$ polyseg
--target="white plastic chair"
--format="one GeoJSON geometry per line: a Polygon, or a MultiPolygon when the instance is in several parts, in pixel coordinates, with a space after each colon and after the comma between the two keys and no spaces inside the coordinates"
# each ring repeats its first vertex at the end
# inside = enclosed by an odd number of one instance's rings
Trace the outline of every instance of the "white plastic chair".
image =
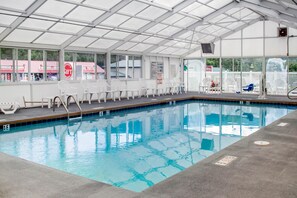
{"type": "Polygon", "coordinates": [[[17,111],[20,106],[18,102],[0,102],[0,110],[5,114],[13,114],[17,111]]]}

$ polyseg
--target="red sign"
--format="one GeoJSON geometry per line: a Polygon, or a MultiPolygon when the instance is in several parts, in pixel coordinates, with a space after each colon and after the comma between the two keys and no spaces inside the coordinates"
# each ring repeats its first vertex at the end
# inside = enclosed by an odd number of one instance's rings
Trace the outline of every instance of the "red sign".
{"type": "Polygon", "coordinates": [[[213,66],[211,66],[207,65],[206,68],[206,72],[212,72],[213,70],[213,66]]]}
{"type": "Polygon", "coordinates": [[[72,76],[72,72],[73,72],[71,64],[67,63],[65,63],[64,66],[64,74],[66,78],[70,78],[72,76]]]}

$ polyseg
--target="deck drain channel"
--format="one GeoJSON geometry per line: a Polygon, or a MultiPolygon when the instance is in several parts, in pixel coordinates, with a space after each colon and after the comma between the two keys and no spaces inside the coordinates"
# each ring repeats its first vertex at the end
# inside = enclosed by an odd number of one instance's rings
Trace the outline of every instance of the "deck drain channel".
{"type": "Polygon", "coordinates": [[[278,126],[283,127],[289,124],[287,123],[282,123],[284,122],[280,123],[276,126],[278,126]]]}
{"type": "Polygon", "coordinates": [[[266,141],[255,141],[254,144],[260,146],[266,146],[270,144],[270,142],[266,141]]]}
{"type": "Polygon", "coordinates": [[[213,164],[220,166],[227,166],[229,165],[237,159],[239,157],[233,156],[231,156],[227,155],[229,156],[225,156],[213,164]]]}

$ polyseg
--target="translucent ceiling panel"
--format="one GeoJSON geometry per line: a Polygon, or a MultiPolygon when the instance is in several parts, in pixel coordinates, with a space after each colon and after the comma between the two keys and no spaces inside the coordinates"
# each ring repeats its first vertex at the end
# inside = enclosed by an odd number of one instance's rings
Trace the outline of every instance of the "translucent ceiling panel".
{"type": "Polygon", "coordinates": [[[129,19],[131,17],[128,17],[123,15],[117,14],[113,14],[112,16],[108,18],[104,21],[101,24],[103,25],[116,27],[123,23],[125,21],[129,19]]]}
{"type": "Polygon", "coordinates": [[[159,52],[159,53],[164,54],[171,54],[179,50],[180,49],[174,48],[168,47],[170,48],[166,48],[165,50],[159,52]]]}
{"type": "Polygon", "coordinates": [[[122,0],[87,0],[83,3],[85,4],[98,7],[106,9],[110,9],[121,1],[122,0]]]}
{"type": "Polygon", "coordinates": [[[150,20],[154,20],[166,12],[167,12],[166,10],[152,6],[149,7],[138,14],[137,15],[137,16],[145,18],[150,20]]]}
{"type": "Polygon", "coordinates": [[[184,0],[154,0],[153,2],[166,6],[172,8],[184,0]]]}
{"type": "Polygon", "coordinates": [[[172,53],[174,55],[182,55],[188,52],[190,50],[186,49],[181,49],[172,53]]]}
{"type": "Polygon", "coordinates": [[[211,33],[212,33],[221,29],[221,27],[213,25],[212,25],[208,27],[202,31],[202,32],[206,34],[211,33]]]}
{"type": "Polygon", "coordinates": [[[129,33],[118,31],[112,31],[110,32],[103,37],[110,38],[114,39],[119,40],[123,39],[129,35],[131,34],[129,33]]]}
{"type": "Polygon", "coordinates": [[[134,51],[138,52],[138,51],[142,52],[151,47],[153,46],[148,44],[144,44],[140,43],[142,44],[137,44],[137,45],[129,49],[129,51],[134,51]]]}
{"type": "Polygon", "coordinates": [[[224,14],[222,14],[208,21],[211,23],[216,23],[222,20],[228,16],[224,14]]]}
{"type": "Polygon", "coordinates": [[[163,50],[167,48],[168,47],[162,46],[161,46],[156,49],[150,52],[153,53],[158,53],[163,50]]]}
{"type": "Polygon", "coordinates": [[[39,36],[42,32],[31,31],[25,30],[21,30],[17,29],[15,30],[5,38],[5,41],[23,42],[31,42],[39,36]]]}
{"type": "Polygon", "coordinates": [[[202,18],[210,14],[215,11],[215,10],[207,6],[203,5],[200,6],[194,10],[190,12],[192,13],[189,14],[192,14],[201,18],[202,18]]]}
{"type": "Polygon", "coordinates": [[[182,20],[180,19],[184,18],[184,16],[180,14],[173,14],[173,15],[162,21],[164,22],[161,23],[165,23],[170,25],[173,24],[179,20],[182,20]]]}
{"type": "Polygon", "coordinates": [[[234,1],[232,0],[228,0],[220,1],[216,0],[216,1],[214,0],[209,3],[207,5],[215,9],[219,9],[223,7],[232,2],[234,1]]]}
{"type": "Polygon", "coordinates": [[[228,32],[233,31],[228,29],[222,28],[221,29],[217,31],[212,33],[212,35],[219,37],[227,33],[228,32]]]}
{"type": "Polygon", "coordinates": [[[145,25],[149,23],[150,22],[145,20],[134,18],[132,18],[130,19],[122,24],[122,25],[119,26],[122,28],[124,28],[132,30],[137,30],[144,26],[145,25]]]}
{"type": "Polygon", "coordinates": [[[119,11],[117,12],[120,13],[131,15],[135,15],[147,7],[149,6],[146,4],[135,1],[133,1],[119,11]]]}
{"type": "Polygon", "coordinates": [[[179,36],[178,38],[183,38],[184,39],[189,37],[193,35],[193,31],[189,31],[179,36]]]}
{"type": "Polygon", "coordinates": [[[0,0],[0,5],[2,5],[6,7],[20,10],[24,11],[36,0],[20,0],[22,1],[18,0],[0,0]]]}
{"type": "Polygon", "coordinates": [[[89,47],[93,48],[106,49],[110,47],[119,41],[114,40],[104,39],[99,39],[99,40],[90,45],[89,47]]]}
{"type": "Polygon", "coordinates": [[[233,15],[235,13],[240,11],[241,10],[243,9],[241,8],[233,8],[229,10],[224,13],[228,15],[233,15]]]}
{"type": "Polygon", "coordinates": [[[133,47],[134,46],[138,44],[136,43],[131,42],[127,42],[125,43],[116,49],[119,50],[125,51],[133,47]]]}
{"type": "Polygon", "coordinates": [[[202,6],[202,4],[197,2],[195,2],[191,4],[182,10],[182,12],[190,13],[194,10],[201,6],[202,6]]]}
{"type": "Polygon", "coordinates": [[[185,28],[191,25],[196,22],[198,21],[194,19],[189,17],[186,17],[176,22],[174,25],[180,27],[185,28]]]}
{"type": "Polygon", "coordinates": [[[213,36],[209,35],[205,37],[204,37],[198,41],[202,43],[207,42],[214,42],[212,41],[216,38],[213,36]]]}
{"type": "Polygon", "coordinates": [[[149,38],[149,36],[139,35],[137,36],[136,36],[132,39],[130,40],[136,42],[141,42],[148,38],[149,38]]]}
{"type": "Polygon", "coordinates": [[[177,41],[172,40],[168,42],[164,45],[168,46],[172,46],[176,44],[177,43],[179,42],[177,41]]]}
{"type": "Polygon", "coordinates": [[[104,35],[110,31],[110,30],[95,28],[94,28],[87,33],[84,35],[91,36],[102,37],[104,35]]]}
{"type": "Polygon", "coordinates": [[[58,23],[54,25],[50,30],[56,31],[59,32],[63,32],[73,34],[75,34],[80,31],[83,27],[83,26],[72,25],[63,23],[58,23]]]}
{"type": "Polygon", "coordinates": [[[0,27],[0,33],[1,33],[7,28],[0,27]]]}
{"type": "Polygon", "coordinates": [[[253,12],[253,13],[243,18],[243,20],[251,20],[256,19],[260,17],[262,17],[258,14],[253,12]]]}
{"type": "Polygon", "coordinates": [[[189,48],[190,47],[190,43],[181,42],[177,42],[177,43],[173,45],[174,47],[183,48],[189,48]]]}
{"type": "Polygon", "coordinates": [[[80,6],[74,10],[69,14],[68,14],[66,18],[78,20],[82,21],[93,22],[93,21],[104,13],[104,11],[94,9],[85,7],[83,7],[80,6]]]}
{"type": "Polygon", "coordinates": [[[75,7],[75,5],[61,2],[56,1],[52,0],[48,0],[50,1],[46,1],[35,13],[49,15],[60,17],[62,17],[64,16],[75,7]]]}
{"type": "Polygon", "coordinates": [[[85,37],[81,37],[78,39],[69,46],[85,47],[86,47],[92,43],[97,39],[95,38],[85,37]]]}
{"type": "Polygon", "coordinates": [[[158,33],[158,34],[166,36],[170,36],[177,32],[181,30],[182,29],[178,28],[170,26],[171,27],[166,28],[158,33]]]}
{"type": "Polygon", "coordinates": [[[231,22],[235,22],[238,20],[232,17],[226,16],[228,17],[226,17],[218,22],[223,23],[228,22],[226,23],[231,22]]]}
{"type": "Polygon", "coordinates": [[[251,10],[245,8],[243,9],[242,9],[232,14],[233,17],[240,20],[241,19],[242,19],[253,13],[251,10]]]}
{"type": "Polygon", "coordinates": [[[31,19],[29,18],[25,20],[20,26],[20,27],[33,28],[42,30],[46,30],[52,26],[55,22],[43,20],[31,19]]]}
{"type": "Polygon", "coordinates": [[[72,36],[70,35],[66,35],[51,33],[45,33],[35,41],[33,42],[36,43],[47,44],[56,45],[60,45],[72,36]]]}
{"type": "Polygon", "coordinates": [[[0,24],[7,25],[9,25],[18,18],[14,16],[10,16],[11,14],[15,14],[14,13],[2,11],[0,12],[4,14],[0,14],[0,24]]]}
{"type": "Polygon", "coordinates": [[[227,27],[227,28],[235,30],[233,29],[235,29],[245,24],[246,23],[240,22],[234,22],[236,23],[232,23],[228,26],[227,27]]]}
{"type": "Polygon", "coordinates": [[[160,24],[158,24],[156,25],[151,28],[147,30],[146,31],[146,32],[155,34],[156,33],[168,27],[168,25],[160,24]]]}
{"type": "Polygon", "coordinates": [[[164,40],[164,39],[156,37],[151,37],[147,39],[143,42],[147,43],[152,44],[157,44],[164,40]]]}

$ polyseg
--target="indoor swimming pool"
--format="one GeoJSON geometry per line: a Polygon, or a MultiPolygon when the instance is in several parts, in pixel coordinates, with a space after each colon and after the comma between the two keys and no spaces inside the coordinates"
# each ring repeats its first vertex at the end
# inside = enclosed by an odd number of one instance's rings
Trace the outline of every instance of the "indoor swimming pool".
{"type": "Polygon", "coordinates": [[[265,126],[295,110],[297,107],[278,105],[243,104],[226,102],[196,101],[182,101],[171,105],[161,105],[120,111],[84,117],[82,121],[78,120],[69,122],[61,120],[11,128],[9,132],[0,131],[0,151],[4,153],[77,175],[133,191],[140,192],[180,172],[228,146],[253,133],[265,126]]]}

